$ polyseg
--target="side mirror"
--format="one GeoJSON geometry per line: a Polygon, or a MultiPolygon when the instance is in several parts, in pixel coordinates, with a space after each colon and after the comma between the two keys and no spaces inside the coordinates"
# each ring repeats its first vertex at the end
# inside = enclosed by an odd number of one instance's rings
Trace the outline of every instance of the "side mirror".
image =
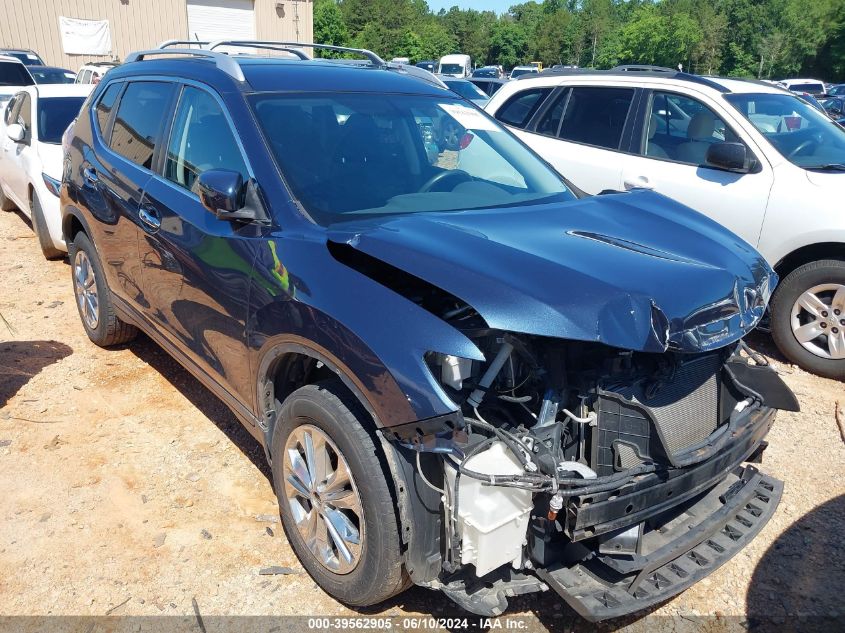
{"type": "Polygon", "coordinates": [[[752,170],[753,164],[753,158],[749,158],[747,150],[745,145],[741,143],[729,142],[721,142],[712,145],[708,148],[705,159],[706,165],[724,170],[742,173],[746,173],[752,170]]]}
{"type": "Polygon", "coordinates": [[[262,205],[253,180],[244,184],[243,177],[239,172],[223,169],[210,169],[200,174],[195,183],[193,188],[203,206],[220,220],[261,221],[266,221],[267,217],[262,205]]]}
{"type": "Polygon", "coordinates": [[[7,134],[8,138],[17,143],[23,142],[26,136],[26,132],[23,126],[17,123],[13,123],[15,124],[10,124],[7,128],[7,134]]]}

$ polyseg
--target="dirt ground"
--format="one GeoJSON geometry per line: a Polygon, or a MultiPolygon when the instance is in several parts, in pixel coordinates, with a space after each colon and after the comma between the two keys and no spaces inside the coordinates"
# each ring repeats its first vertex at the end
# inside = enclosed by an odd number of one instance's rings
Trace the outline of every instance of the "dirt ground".
{"type": "MultiPolygon", "coordinates": [[[[358,615],[324,594],[306,575],[288,545],[278,523],[277,505],[261,450],[226,407],[145,336],[123,348],[105,351],[87,341],[74,305],[68,263],[44,261],[28,223],[17,213],[0,213],[0,314],[0,406],[0,621],[3,616],[42,615],[185,616],[190,622],[198,613],[212,623],[214,615],[358,615]],[[291,567],[294,574],[262,576],[258,570],[273,565],[291,567]]],[[[838,399],[845,425],[845,385],[808,374],[780,360],[766,336],[751,336],[751,344],[771,357],[801,401],[801,414],[779,413],[761,469],[786,482],[783,501],[775,516],[753,543],[710,577],[651,613],[604,625],[604,630],[684,630],[743,628],[766,619],[789,624],[798,616],[824,616],[845,628],[845,544],[841,527],[845,524],[845,445],[833,413],[838,399]]],[[[585,630],[586,626],[553,592],[513,599],[505,624],[516,622],[520,630],[585,630]]],[[[366,615],[464,617],[443,595],[415,587],[383,605],[366,611],[366,615]]]]}

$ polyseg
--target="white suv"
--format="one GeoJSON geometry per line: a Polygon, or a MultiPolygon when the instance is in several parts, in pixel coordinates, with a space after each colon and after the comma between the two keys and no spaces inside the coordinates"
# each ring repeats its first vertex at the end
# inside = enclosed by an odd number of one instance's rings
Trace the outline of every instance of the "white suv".
{"type": "Polygon", "coordinates": [[[845,208],[841,205],[845,187],[845,130],[793,94],[764,82],[702,77],[681,73],[568,72],[511,81],[493,96],[485,109],[506,125],[579,188],[593,195],[605,190],[651,188],[716,219],[759,250],[775,268],[782,279],[770,303],[771,327],[775,342],[786,357],[811,372],[845,380],[845,208]]]}
{"type": "Polygon", "coordinates": [[[61,258],[67,250],[62,234],[59,201],[63,163],[62,136],[68,126],[76,117],[85,99],[93,89],[94,85],[45,84],[21,89],[10,99],[3,112],[0,145],[0,209],[11,210],[17,207],[30,218],[44,256],[50,259],[61,258]]]}

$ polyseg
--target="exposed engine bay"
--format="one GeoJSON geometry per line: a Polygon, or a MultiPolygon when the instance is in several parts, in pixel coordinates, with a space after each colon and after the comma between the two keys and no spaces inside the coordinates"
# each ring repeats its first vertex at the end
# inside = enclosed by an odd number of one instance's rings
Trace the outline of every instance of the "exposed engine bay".
{"type": "Polygon", "coordinates": [[[459,305],[444,315],[485,353],[485,362],[431,352],[424,359],[443,390],[461,412],[443,425],[416,426],[395,435],[403,446],[415,451],[419,478],[441,497],[442,570],[433,583],[466,608],[480,614],[495,614],[505,607],[504,595],[554,588],[587,619],[601,619],[640,608],[682,590],[696,579],[695,569],[685,570],[676,556],[677,542],[698,530],[704,535],[689,550],[709,541],[726,560],[735,552],[717,543],[711,531],[731,532],[711,519],[763,487],[769,502],[754,518],[734,545],[757,532],[777,505],[779,483],[740,463],[759,460],[776,409],[798,410],[796,398],[764,360],[741,341],[713,351],[695,354],[668,351],[662,354],[620,350],[601,344],[490,331],[469,306],[459,305]],[[647,572],[658,578],[656,591],[646,592],[647,572]],[[674,584],[658,567],[674,564],[674,584]],[[477,578],[493,589],[478,589],[477,578]]]}

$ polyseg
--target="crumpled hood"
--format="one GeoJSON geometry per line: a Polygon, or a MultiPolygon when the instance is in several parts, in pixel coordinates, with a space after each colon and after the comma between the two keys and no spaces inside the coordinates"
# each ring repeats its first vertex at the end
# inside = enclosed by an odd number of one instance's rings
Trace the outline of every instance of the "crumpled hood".
{"type": "Polygon", "coordinates": [[[759,253],[737,236],[701,214],[654,192],[637,191],[629,193],[597,196],[562,204],[431,214],[413,214],[334,225],[330,230],[329,240],[348,245],[425,280],[462,299],[477,310],[491,328],[536,335],[598,342],[625,349],[660,352],[670,349],[693,352],[721,347],[739,339],[758,324],[778,278],[759,253]]]}

